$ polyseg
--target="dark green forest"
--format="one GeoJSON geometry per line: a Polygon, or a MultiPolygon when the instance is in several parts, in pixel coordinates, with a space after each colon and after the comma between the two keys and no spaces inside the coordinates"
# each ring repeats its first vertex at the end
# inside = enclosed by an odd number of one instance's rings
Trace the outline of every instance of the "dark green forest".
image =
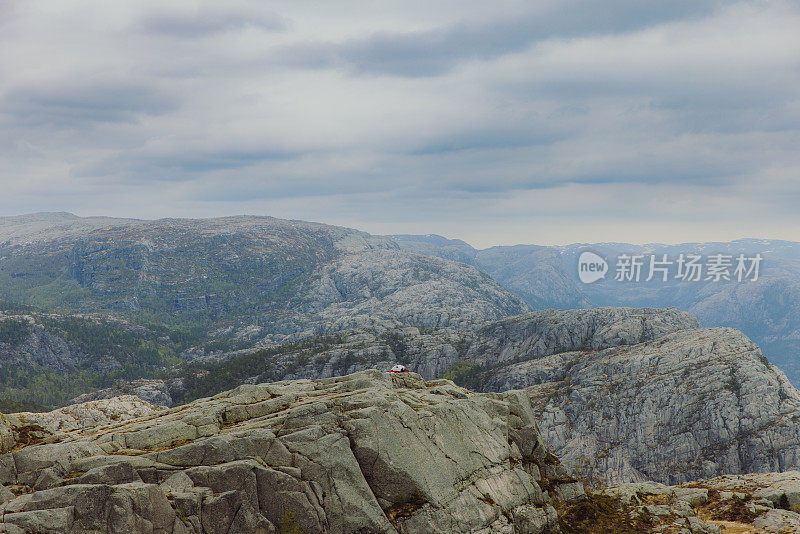
{"type": "MultiPolygon", "coordinates": [[[[174,401],[179,404],[230,389],[248,377],[259,376],[266,380],[277,380],[306,364],[310,358],[344,342],[344,337],[339,335],[317,337],[303,341],[236,355],[226,360],[210,363],[187,363],[179,355],[191,346],[209,354],[247,349],[252,342],[231,338],[207,339],[207,329],[194,322],[177,328],[156,324],[134,324],[105,318],[49,314],[7,301],[0,301],[0,308],[6,315],[26,313],[0,319],[0,341],[11,350],[0,348],[0,411],[43,410],[59,406],[84,393],[140,378],[177,378],[183,380],[184,388],[179,390],[174,401]],[[26,354],[24,343],[36,332],[63,339],[73,353],[79,353],[80,366],[57,370],[29,361],[21,363],[8,360],[15,354],[26,354]],[[295,353],[287,365],[276,364],[280,356],[295,353]]],[[[386,339],[398,350],[402,349],[402,338],[386,339]]]]}
{"type": "Polygon", "coordinates": [[[202,337],[202,332],[190,330],[173,330],[157,325],[136,326],[107,319],[43,314],[3,301],[2,308],[5,314],[26,311],[35,322],[34,326],[28,318],[8,317],[0,319],[0,342],[10,348],[4,349],[0,346],[0,405],[4,399],[8,409],[16,403],[41,409],[61,405],[82,393],[110,386],[119,380],[130,380],[153,376],[181,362],[179,353],[202,337]],[[36,329],[49,336],[57,336],[66,342],[72,354],[79,356],[80,365],[57,370],[25,359],[28,353],[23,345],[36,329]],[[17,361],[9,360],[17,354],[17,361]]]}
{"type": "Polygon", "coordinates": [[[184,388],[173,400],[178,404],[213,395],[233,387],[248,377],[259,376],[264,381],[281,379],[284,375],[292,373],[308,362],[310,358],[344,342],[344,337],[340,335],[323,336],[248,353],[237,355],[219,362],[189,365],[180,369],[176,375],[171,373],[171,377],[179,377],[183,379],[184,388]],[[276,362],[280,356],[297,352],[293,360],[287,366],[279,367],[276,362]]]}

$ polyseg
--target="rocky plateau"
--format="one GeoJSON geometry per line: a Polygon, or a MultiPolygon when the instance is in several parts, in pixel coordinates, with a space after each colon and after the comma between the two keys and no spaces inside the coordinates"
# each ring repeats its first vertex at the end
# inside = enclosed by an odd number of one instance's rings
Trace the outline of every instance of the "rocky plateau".
{"type": "Polygon", "coordinates": [[[444,532],[559,532],[555,501],[572,502],[585,498],[583,486],[572,479],[543,443],[528,397],[523,393],[476,394],[445,380],[426,381],[416,374],[396,375],[375,370],[322,380],[300,380],[245,386],[172,409],[153,407],[134,397],[93,401],[45,414],[10,414],[3,416],[0,439],[4,453],[0,458],[0,532],[150,532],[169,533],[214,532],[444,532]]]}

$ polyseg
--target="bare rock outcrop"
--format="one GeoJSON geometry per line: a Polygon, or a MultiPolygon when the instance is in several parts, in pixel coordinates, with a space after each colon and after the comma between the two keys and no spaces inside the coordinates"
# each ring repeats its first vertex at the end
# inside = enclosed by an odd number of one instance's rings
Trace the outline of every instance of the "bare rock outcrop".
{"type": "Polygon", "coordinates": [[[394,250],[370,250],[352,254],[342,254],[335,260],[320,267],[311,276],[302,309],[308,313],[319,315],[325,331],[338,331],[350,328],[370,327],[379,322],[437,328],[452,327],[471,328],[482,323],[526,312],[529,308],[521,299],[502,288],[487,275],[473,267],[450,261],[394,250]]]}
{"type": "Polygon", "coordinates": [[[546,440],[563,461],[575,469],[595,472],[615,482],[652,480],[671,484],[734,473],[783,471],[800,468],[800,395],[781,371],[767,361],[758,347],[741,332],[727,328],[681,330],[646,342],[594,351],[571,351],[510,365],[496,371],[486,387],[491,390],[528,387],[546,440]]]}
{"type": "Polygon", "coordinates": [[[467,359],[475,362],[492,365],[521,361],[559,353],[581,350],[598,350],[617,346],[630,345],[655,339],[671,332],[697,327],[697,321],[691,314],[672,308],[661,309],[647,308],[597,308],[589,310],[549,310],[537,311],[500,320],[485,326],[477,332],[476,339],[469,348],[467,359]]]}
{"type": "MultiPolygon", "coordinates": [[[[558,532],[559,526],[552,499],[578,500],[584,492],[543,444],[528,397],[522,392],[478,395],[445,380],[425,381],[417,374],[394,376],[373,369],[338,378],[246,385],[219,395],[168,410],[151,408],[145,415],[124,420],[96,416],[103,403],[130,402],[118,399],[94,401],[93,407],[70,407],[70,414],[91,413],[92,424],[59,424],[68,414],[39,415],[38,436],[28,444],[17,442],[12,451],[0,456],[2,531],[115,532],[427,532],[558,532]]],[[[11,414],[9,426],[12,433],[20,418],[11,414]]]]}
{"type": "Polygon", "coordinates": [[[109,424],[152,415],[158,412],[158,408],[133,395],[126,395],[104,400],[97,400],[76,404],[69,405],[49,412],[28,412],[18,413],[8,416],[21,424],[36,425],[51,433],[88,428],[89,429],[109,424]]]}

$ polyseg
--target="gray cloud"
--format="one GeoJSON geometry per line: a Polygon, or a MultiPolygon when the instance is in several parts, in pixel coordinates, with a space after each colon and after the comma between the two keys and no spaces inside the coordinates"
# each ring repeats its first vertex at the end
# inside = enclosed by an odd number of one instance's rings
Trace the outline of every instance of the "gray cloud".
{"type": "Polygon", "coordinates": [[[440,75],[464,61],[479,59],[484,60],[523,50],[533,43],[554,38],[569,38],[581,36],[630,31],[675,20],[709,15],[718,3],[711,1],[679,1],[671,2],[620,0],[599,3],[587,0],[554,3],[543,10],[519,13],[513,16],[478,22],[462,22],[430,30],[407,32],[377,32],[364,38],[353,39],[340,43],[306,43],[280,50],[280,62],[313,68],[323,65],[344,65],[359,74],[387,74],[412,77],[440,75]]]}
{"type": "Polygon", "coordinates": [[[220,32],[231,31],[251,27],[269,31],[279,31],[285,29],[285,21],[275,13],[268,13],[255,9],[236,9],[230,6],[215,5],[215,6],[196,7],[179,11],[175,10],[150,13],[144,16],[136,25],[141,31],[170,37],[197,38],[212,35],[220,32]]]}
{"type": "Polygon", "coordinates": [[[451,132],[422,143],[419,148],[411,150],[410,154],[423,156],[455,152],[500,149],[512,149],[536,146],[551,145],[566,138],[568,134],[556,125],[546,124],[527,123],[518,120],[513,124],[509,124],[470,129],[463,131],[451,132]]]}
{"type": "Polygon", "coordinates": [[[14,15],[15,7],[13,0],[0,0],[0,27],[10,24],[14,15]]]}
{"type": "Polygon", "coordinates": [[[98,123],[115,122],[131,122],[144,115],[159,115],[175,110],[178,104],[177,99],[153,87],[149,87],[139,82],[127,82],[108,80],[89,81],[59,80],[46,84],[39,84],[12,88],[0,99],[0,110],[19,124],[33,125],[46,128],[77,129],[98,123]]]}
{"type": "MultiPolygon", "coordinates": [[[[83,166],[76,167],[73,171],[73,176],[94,177],[103,177],[124,174],[128,180],[133,178],[140,183],[167,182],[191,182],[197,180],[198,175],[220,171],[238,171],[265,163],[291,161],[300,156],[299,153],[266,148],[249,150],[232,148],[227,150],[211,149],[204,151],[193,149],[177,152],[169,152],[165,154],[149,153],[145,150],[133,150],[83,166]]],[[[224,190],[237,186],[224,183],[224,177],[220,176],[224,190]]]]}
{"type": "Polygon", "coordinates": [[[417,3],[347,1],[339,5],[299,2],[273,3],[268,10],[248,1],[186,11],[166,11],[159,1],[98,4],[77,0],[66,7],[38,1],[11,4],[0,0],[0,10],[14,8],[0,37],[0,213],[51,210],[144,217],[216,215],[245,212],[340,223],[385,233],[432,232],[457,236],[477,244],[621,240],[671,241],[756,235],[793,238],[800,230],[796,207],[800,199],[800,112],[794,90],[800,83],[799,9],[792,2],[541,2],[535,7],[525,1],[417,3]]]}

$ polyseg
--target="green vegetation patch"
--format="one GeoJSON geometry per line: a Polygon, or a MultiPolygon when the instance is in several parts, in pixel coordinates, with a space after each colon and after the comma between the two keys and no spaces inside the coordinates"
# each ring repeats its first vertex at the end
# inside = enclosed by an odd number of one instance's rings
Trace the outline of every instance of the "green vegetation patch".
{"type": "Polygon", "coordinates": [[[312,338],[304,341],[282,345],[235,356],[219,362],[190,365],[180,370],[178,376],[183,379],[184,388],[181,396],[174,397],[176,404],[189,402],[198,398],[206,397],[233,388],[249,377],[259,376],[263,379],[277,380],[302,368],[315,355],[326,351],[345,342],[344,335],[331,335],[312,338]],[[292,362],[281,369],[277,363],[278,356],[294,353],[298,353],[292,362]]]}
{"type": "Polygon", "coordinates": [[[0,311],[14,313],[25,313],[35,311],[32,307],[13,301],[2,298],[0,298],[0,311]]]}
{"type": "Polygon", "coordinates": [[[19,346],[30,335],[32,328],[28,321],[15,319],[0,319],[0,343],[6,343],[14,347],[19,346]]]}
{"type": "MultiPolygon", "coordinates": [[[[7,362],[0,362],[0,392],[8,403],[20,403],[0,411],[33,411],[63,404],[77,396],[100,388],[109,387],[119,380],[129,381],[139,378],[152,377],[181,362],[178,353],[197,338],[197,333],[190,331],[172,331],[160,326],[137,326],[106,320],[97,320],[93,318],[34,314],[37,323],[64,340],[71,346],[70,350],[86,353],[78,368],[54,369],[34,364],[12,365],[7,362]],[[116,362],[110,366],[108,359],[116,362]]],[[[16,346],[22,343],[34,328],[26,320],[2,319],[0,323],[0,341],[16,346]]]]}
{"type": "Polygon", "coordinates": [[[89,371],[73,371],[61,372],[45,367],[35,365],[23,368],[12,366],[6,366],[0,367],[0,390],[7,402],[14,402],[29,406],[37,406],[41,409],[28,411],[45,411],[45,407],[58,406],[79,395],[105,385],[106,381],[97,372],[89,371]]]}
{"type": "Polygon", "coordinates": [[[409,349],[403,335],[397,332],[390,332],[382,335],[382,341],[389,347],[399,363],[408,364],[410,360],[409,355],[409,349]]]}
{"type": "Polygon", "coordinates": [[[14,400],[14,399],[4,397],[0,397],[0,413],[36,412],[44,412],[50,409],[46,407],[34,402],[14,400]]]}
{"type": "Polygon", "coordinates": [[[465,388],[475,390],[479,390],[482,382],[482,373],[484,369],[480,364],[466,360],[456,360],[448,370],[441,374],[440,378],[444,378],[452,381],[458,385],[465,388]]]}
{"type": "Polygon", "coordinates": [[[150,326],[146,328],[135,328],[108,321],[98,321],[77,317],[41,317],[41,323],[61,335],[66,341],[83,349],[93,358],[103,358],[110,357],[116,360],[122,367],[115,377],[128,380],[152,375],[153,371],[177,364],[181,361],[177,354],[182,347],[172,341],[169,330],[163,327],[150,326]]]}

